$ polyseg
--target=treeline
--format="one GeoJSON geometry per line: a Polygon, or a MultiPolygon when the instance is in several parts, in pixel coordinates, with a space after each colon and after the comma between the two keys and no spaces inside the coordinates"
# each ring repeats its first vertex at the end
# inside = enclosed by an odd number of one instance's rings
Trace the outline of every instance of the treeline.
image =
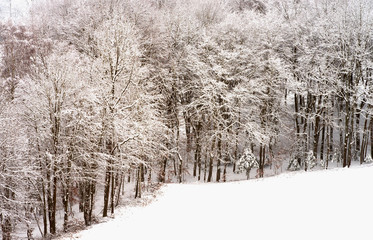
{"type": "Polygon", "coordinates": [[[92,213],[98,189],[103,187],[103,217],[113,214],[125,182],[135,182],[135,197],[141,197],[143,183],[178,181],[182,183],[188,174],[201,181],[227,181],[227,170],[245,170],[248,177],[252,167],[257,167],[257,177],[263,177],[266,165],[278,167],[288,160],[288,169],[308,169],[318,165],[327,168],[331,161],[341,162],[342,167],[351,166],[352,160],[362,163],[371,161],[373,155],[372,92],[373,6],[369,0],[340,1],[336,0],[301,1],[297,0],[260,1],[256,0],[135,0],[59,0],[34,3],[27,25],[20,25],[9,21],[0,26],[1,61],[0,74],[0,217],[3,240],[10,240],[18,222],[26,224],[28,237],[32,239],[32,227],[36,224],[44,238],[57,233],[56,211],[63,210],[64,217],[63,230],[68,231],[72,200],[77,198],[87,226],[94,221],[92,213]]]}

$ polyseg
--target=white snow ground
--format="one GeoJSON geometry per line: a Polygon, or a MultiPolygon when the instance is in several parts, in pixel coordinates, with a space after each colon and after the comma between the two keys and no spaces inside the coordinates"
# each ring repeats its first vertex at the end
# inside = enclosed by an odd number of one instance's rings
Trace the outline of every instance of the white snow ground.
{"type": "Polygon", "coordinates": [[[79,239],[83,240],[108,239],[189,239],[252,239],[256,240],[265,239],[310,239],[314,240],[323,239],[373,239],[373,198],[372,194],[373,174],[373,164],[363,167],[356,167],[349,169],[338,169],[322,171],[292,173],[264,179],[225,183],[197,184],[169,184],[162,188],[162,194],[152,203],[145,207],[129,207],[118,210],[114,218],[105,223],[99,224],[64,239],[79,239]]]}

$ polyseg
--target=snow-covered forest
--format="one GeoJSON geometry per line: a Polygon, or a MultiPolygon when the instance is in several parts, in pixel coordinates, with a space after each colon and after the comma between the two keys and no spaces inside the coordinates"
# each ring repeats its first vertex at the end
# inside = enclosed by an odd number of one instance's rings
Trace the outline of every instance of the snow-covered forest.
{"type": "Polygon", "coordinates": [[[0,22],[0,217],[2,240],[14,239],[19,225],[30,240],[35,229],[44,239],[70,230],[74,204],[79,206],[83,222],[87,227],[97,221],[93,210],[101,202],[100,217],[112,216],[124,192],[132,191],[134,198],[141,198],[143,191],[157,187],[159,183],[192,181],[209,182],[222,182],[235,179],[260,178],[288,171],[341,167],[371,162],[373,154],[373,3],[369,0],[40,0],[33,3],[25,21],[21,23],[8,19],[0,22]],[[61,228],[58,223],[58,212],[62,212],[61,228]]]}

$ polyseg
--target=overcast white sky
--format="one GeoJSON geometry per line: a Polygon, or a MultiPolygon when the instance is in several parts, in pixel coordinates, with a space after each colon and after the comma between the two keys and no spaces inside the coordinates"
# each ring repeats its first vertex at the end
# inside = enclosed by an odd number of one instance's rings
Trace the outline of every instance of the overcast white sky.
{"type": "Polygon", "coordinates": [[[31,0],[4,0],[0,0],[0,20],[5,20],[9,19],[10,15],[10,1],[11,1],[12,11],[12,17],[14,20],[18,20],[26,15],[31,3],[31,0]]]}

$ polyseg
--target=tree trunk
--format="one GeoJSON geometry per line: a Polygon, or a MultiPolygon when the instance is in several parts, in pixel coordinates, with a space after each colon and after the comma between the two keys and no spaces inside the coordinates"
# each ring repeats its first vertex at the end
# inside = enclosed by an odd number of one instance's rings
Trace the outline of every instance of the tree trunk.
{"type": "Polygon", "coordinates": [[[69,205],[70,193],[70,179],[71,169],[72,161],[71,163],[72,156],[68,156],[67,161],[67,166],[65,170],[65,174],[66,178],[65,183],[62,183],[62,194],[63,192],[62,200],[64,212],[64,219],[63,228],[64,232],[67,232],[68,222],[69,205]]]}
{"type": "Polygon", "coordinates": [[[209,170],[208,175],[207,182],[211,182],[212,178],[213,166],[213,158],[214,158],[213,154],[215,146],[215,142],[216,138],[214,138],[211,145],[210,157],[209,166],[209,170]]]}
{"type": "Polygon", "coordinates": [[[265,145],[264,147],[261,143],[260,145],[259,152],[259,170],[258,168],[259,174],[259,178],[263,178],[264,174],[264,170],[265,156],[265,145]]]}
{"type": "Polygon", "coordinates": [[[198,181],[202,180],[201,179],[201,172],[202,168],[201,157],[201,147],[200,145],[198,149],[197,153],[198,152],[197,156],[198,166],[198,181]]]}
{"type": "Polygon", "coordinates": [[[239,126],[241,119],[241,113],[239,110],[238,117],[238,127],[236,128],[236,132],[235,147],[234,156],[233,169],[233,173],[237,172],[236,171],[236,163],[238,160],[238,141],[240,128],[240,124],[239,126]]]}
{"type": "Polygon", "coordinates": [[[158,181],[164,183],[166,182],[166,172],[167,162],[167,158],[164,158],[164,159],[161,164],[161,167],[160,172],[158,176],[158,181]]]}
{"type": "Polygon", "coordinates": [[[350,167],[352,159],[354,159],[355,155],[354,150],[355,152],[355,148],[352,148],[352,144],[355,139],[354,138],[355,129],[354,128],[355,109],[353,105],[351,105],[352,109],[350,110],[351,114],[350,116],[351,116],[349,137],[348,152],[347,166],[350,167]]]}
{"type": "Polygon", "coordinates": [[[344,136],[343,153],[343,161],[342,166],[345,167],[347,166],[348,162],[348,154],[349,136],[350,131],[349,124],[350,119],[349,116],[349,105],[347,105],[346,108],[345,126],[344,131],[344,136]]]}
{"type": "Polygon", "coordinates": [[[196,177],[197,175],[197,149],[194,154],[194,158],[193,169],[193,177],[196,177]]]}
{"type": "Polygon", "coordinates": [[[118,206],[120,202],[120,199],[122,187],[124,184],[124,174],[125,173],[121,172],[119,180],[119,184],[116,198],[115,205],[116,206],[118,206]]]}
{"type": "MultiPolygon", "coordinates": [[[[322,107],[321,109],[322,100],[322,96],[319,96],[319,100],[316,109],[315,123],[314,130],[313,148],[313,153],[315,158],[317,158],[318,154],[318,148],[320,136],[320,127],[321,115],[322,107]]],[[[316,99],[314,102],[315,102],[316,105],[316,99]]]]}
{"type": "MultiPolygon", "coordinates": [[[[176,132],[176,150],[178,166],[177,168],[178,170],[177,175],[176,173],[179,183],[183,182],[182,181],[183,167],[183,160],[180,155],[180,146],[179,148],[180,138],[179,121],[177,121],[176,132]]],[[[187,154],[189,154],[188,149],[187,150],[187,154]]],[[[187,146],[187,148],[190,147],[190,146],[187,146]]],[[[176,162],[176,157],[175,160],[176,162]]],[[[188,143],[186,144],[188,145],[188,143]]],[[[176,117],[177,119],[177,116],[176,117]]]]}
{"type": "Polygon", "coordinates": [[[107,217],[108,215],[109,198],[110,189],[111,177],[112,174],[111,161],[108,161],[107,165],[108,164],[105,176],[105,180],[104,195],[104,202],[103,213],[103,217],[107,217]]]}
{"type": "Polygon", "coordinates": [[[191,147],[192,141],[191,126],[191,122],[190,118],[186,112],[184,112],[185,129],[186,137],[186,162],[189,163],[190,157],[191,147]]]}
{"type": "Polygon", "coordinates": [[[67,186],[64,186],[62,191],[63,193],[62,199],[64,214],[63,231],[66,232],[67,232],[68,222],[68,216],[69,208],[68,210],[69,200],[69,191],[67,186]]]}
{"type": "Polygon", "coordinates": [[[179,159],[179,166],[178,179],[179,183],[182,183],[183,169],[183,161],[180,157],[179,159]]]}
{"type": "Polygon", "coordinates": [[[206,182],[207,174],[208,163],[207,158],[208,160],[208,154],[207,147],[205,147],[204,162],[204,182],[206,182]]]}
{"type": "Polygon", "coordinates": [[[201,179],[201,168],[202,170],[201,161],[201,149],[202,151],[201,143],[200,134],[202,126],[202,125],[199,121],[196,127],[196,131],[195,136],[196,142],[195,159],[196,164],[197,162],[198,172],[198,181],[202,180],[201,179]]]}
{"type": "MultiPolygon", "coordinates": [[[[53,199],[52,206],[52,218],[50,222],[51,231],[51,234],[55,234],[56,232],[56,213],[57,195],[57,178],[55,175],[53,178],[53,192],[52,201],[53,199]]],[[[56,175],[57,171],[56,166],[54,172],[56,175]]]]}
{"type": "MultiPolygon", "coordinates": [[[[355,148],[356,156],[360,155],[361,145],[360,140],[361,142],[360,130],[359,132],[360,126],[361,110],[364,106],[364,105],[363,101],[360,106],[360,108],[356,108],[355,121],[356,123],[355,130],[356,128],[355,133],[356,134],[355,141],[355,148]]],[[[357,104],[356,105],[357,107],[357,104]]]]}
{"type": "Polygon", "coordinates": [[[198,180],[200,180],[201,168],[201,152],[200,154],[201,149],[200,136],[200,131],[202,126],[200,122],[197,122],[196,126],[192,129],[194,130],[195,146],[194,163],[193,172],[193,176],[196,177],[197,175],[197,169],[198,171],[198,180]]]}
{"type": "Polygon", "coordinates": [[[1,226],[2,234],[2,239],[5,240],[9,240],[13,239],[11,237],[12,228],[11,219],[7,216],[3,217],[0,213],[1,226]]]}
{"type": "Polygon", "coordinates": [[[327,125],[323,126],[327,128],[326,131],[326,142],[327,152],[326,154],[325,169],[329,168],[328,167],[328,166],[330,158],[330,153],[331,155],[330,148],[330,132],[329,128],[331,128],[331,126],[325,126],[327,125]]]}
{"type": "Polygon", "coordinates": [[[226,182],[227,168],[227,163],[225,160],[224,164],[223,177],[223,182],[226,182]]]}
{"type": "Polygon", "coordinates": [[[334,135],[334,129],[332,123],[329,127],[329,139],[328,150],[327,167],[328,169],[328,162],[333,154],[334,150],[333,146],[334,144],[334,138],[333,133],[334,135]]]}
{"type": "Polygon", "coordinates": [[[111,178],[111,184],[110,199],[110,203],[111,213],[113,216],[115,209],[115,189],[116,185],[115,176],[116,174],[113,172],[112,171],[111,178]]]}
{"type": "MultiPolygon", "coordinates": [[[[323,120],[322,129],[321,136],[321,140],[320,155],[320,160],[323,161],[324,159],[324,151],[325,139],[325,135],[326,127],[325,120],[323,120]]],[[[323,118],[325,119],[325,114],[323,114],[323,118]]]]}
{"type": "Polygon", "coordinates": [[[372,120],[373,122],[373,118],[371,115],[370,120],[370,140],[371,144],[370,148],[371,152],[371,158],[373,158],[373,124],[372,120]]]}
{"type": "Polygon", "coordinates": [[[222,139],[221,141],[222,136],[220,132],[219,132],[218,136],[217,147],[217,168],[216,177],[216,181],[219,182],[221,177],[221,169],[220,169],[222,153],[222,139]]]}
{"type": "Polygon", "coordinates": [[[363,163],[365,159],[366,153],[366,146],[368,141],[367,138],[368,118],[366,118],[364,123],[364,127],[362,140],[360,150],[360,164],[364,164],[363,163]]]}
{"type": "Polygon", "coordinates": [[[94,205],[95,184],[95,182],[90,180],[86,180],[83,185],[84,189],[84,200],[83,209],[85,225],[89,227],[92,223],[92,213],[94,205]]]}
{"type": "Polygon", "coordinates": [[[46,237],[48,233],[48,226],[47,211],[48,213],[47,206],[47,198],[46,193],[44,180],[42,180],[42,201],[43,223],[43,230],[42,237],[46,237]]]}
{"type": "Polygon", "coordinates": [[[298,98],[297,94],[294,94],[295,112],[296,116],[295,114],[296,131],[297,136],[299,136],[300,132],[300,126],[298,118],[299,113],[298,98]]]}
{"type": "Polygon", "coordinates": [[[137,177],[135,191],[135,198],[141,198],[141,183],[142,169],[140,165],[138,168],[137,174],[138,172],[137,177]]]}
{"type": "Polygon", "coordinates": [[[49,225],[51,235],[56,233],[56,190],[57,179],[56,176],[53,176],[51,180],[48,184],[47,197],[48,207],[48,211],[49,225]]]}
{"type": "MultiPolygon", "coordinates": [[[[13,230],[12,225],[12,220],[10,216],[6,215],[4,217],[3,213],[0,212],[0,219],[2,235],[2,239],[5,240],[11,240],[11,234],[13,230]]],[[[5,186],[3,190],[4,192],[4,196],[7,200],[4,205],[3,206],[5,210],[6,213],[8,208],[9,209],[10,209],[10,205],[7,201],[10,200],[14,200],[14,194],[12,190],[11,191],[11,186],[7,184],[8,180],[6,178],[5,183],[6,181],[5,186]]]]}

